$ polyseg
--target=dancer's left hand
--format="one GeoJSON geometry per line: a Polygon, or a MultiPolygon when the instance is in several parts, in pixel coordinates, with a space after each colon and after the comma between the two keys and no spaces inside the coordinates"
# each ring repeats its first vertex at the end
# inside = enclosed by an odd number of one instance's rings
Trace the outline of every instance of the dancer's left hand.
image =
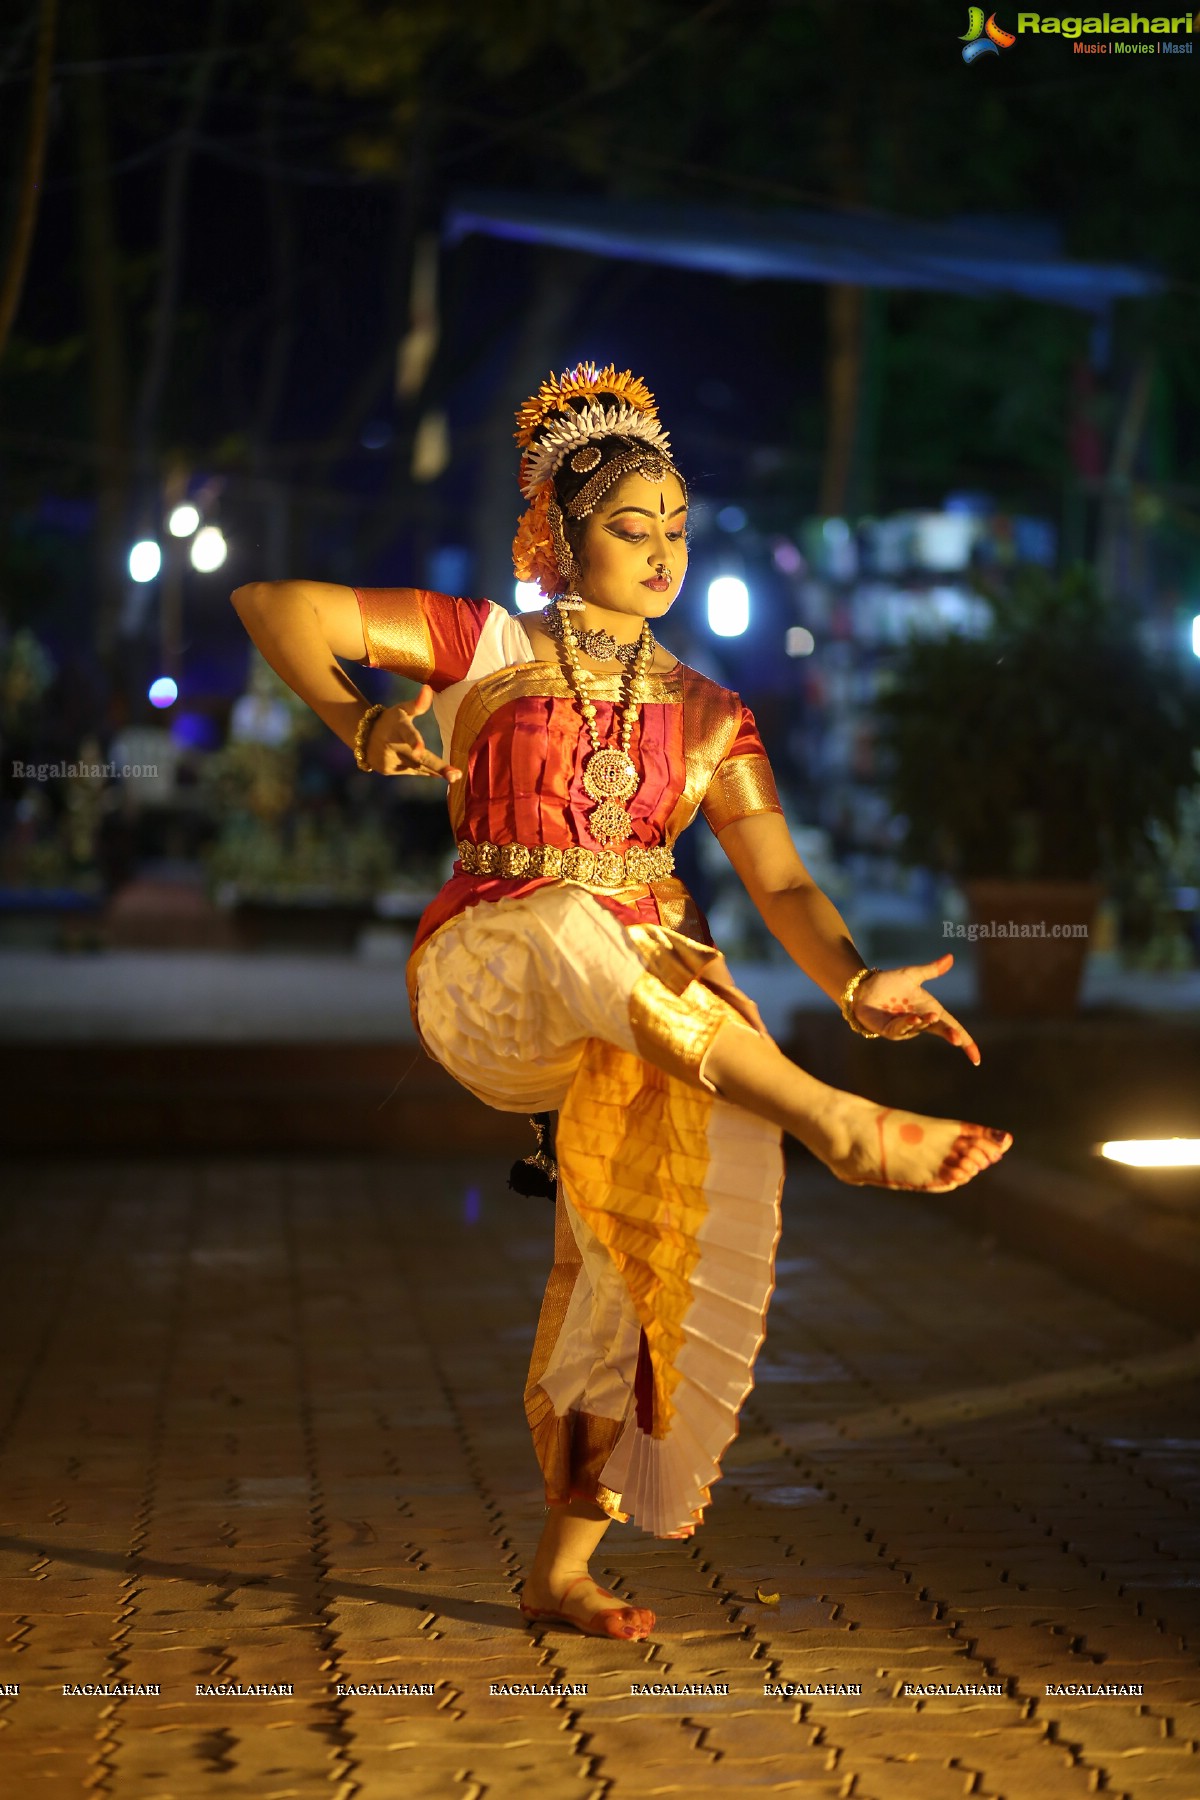
{"type": "Polygon", "coordinates": [[[856,990],[853,1003],[855,1018],[866,1029],[894,1041],[916,1036],[927,1031],[943,1037],[951,1044],[961,1048],[973,1064],[979,1065],[981,1056],[977,1045],[965,1028],[923,987],[925,982],[944,975],[954,963],[953,955],[948,953],[935,962],[879,972],[864,979],[856,990]]]}

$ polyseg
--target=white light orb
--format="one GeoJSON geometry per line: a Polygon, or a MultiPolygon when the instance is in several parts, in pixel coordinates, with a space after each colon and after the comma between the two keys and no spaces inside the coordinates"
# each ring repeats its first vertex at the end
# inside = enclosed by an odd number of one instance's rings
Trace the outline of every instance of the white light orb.
{"type": "Polygon", "coordinates": [[[153,706],[160,709],[168,707],[174,703],[178,696],[177,683],[170,676],[161,676],[153,681],[148,690],[148,698],[153,706]]]}
{"type": "Polygon", "coordinates": [[[968,567],[976,532],[976,521],[968,515],[960,513],[929,513],[916,516],[914,533],[914,559],[919,567],[937,572],[950,573],[964,570],[968,567]]]}
{"type": "Polygon", "coordinates": [[[194,568],[201,573],[212,572],[221,567],[227,558],[228,546],[225,537],[218,527],[209,525],[197,531],[190,548],[190,559],[194,568]]]}
{"type": "Polygon", "coordinates": [[[197,508],[189,503],[183,503],[174,508],[168,518],[168,529],[172,536],[179,538],[190,537],[198,528],[200,521],[200,515],[197,508]]]}
{"type": "Polygon", "coordinates": [[[529,613],[543,609],[547,602],[538,584],[534,582],[517,581],[515,585],[514,596],[518,612],[529,613]]]}
{"type": "Polygon", "coordinates": [[[708,590],[708,624],[714,635],[732,637],[742,635],[747,630],[749,621],[749,592],[744,582],[737,576],[721,576],[712,581],[708,590]]]}
{"type": "Polygon", "coordinates": [[[128,563],[129,573],[133,581],[140,583],[146,583],[155,579],[160,571],[162,559],[161,548],[155,540],[141,540],[133,545],[129,553],[128,563]]]}
{"type": "Polygon", "coordinates": [[[1108,1159],[1133,1167],[1154,1168],[1200,1167],[1200,1139],[1175,1138],[1166,1139],[1118,1140],[1105,1142],[1100,1147],[1101,1154],[1108,1159]]]}
{"type": "Polygon", "coordinates": [[[1194,655],[1200,658],[1200,614],[1197,614],[1192,621],[1192,650],[1194,655]]]}
{"type": "Polygon", "coordinates": [[[785,638],[785,649],[789,657],[804,657],[812,654],[815,648],[815,640],[813,634],[805,627],[796,626],[788,629],[785,638]]]}

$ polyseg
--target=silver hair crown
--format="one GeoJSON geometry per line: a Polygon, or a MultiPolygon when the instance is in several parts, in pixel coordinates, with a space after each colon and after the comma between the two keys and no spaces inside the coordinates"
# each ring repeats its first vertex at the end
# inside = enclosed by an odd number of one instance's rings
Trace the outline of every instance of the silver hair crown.
{"type": "Polygon", "coordinates": [[[594,438],[615,435],[641,440],[670,458],[670,438],[658,421],[623,401],[607,408],[597,401],[591,401],[581,410],[562,414],[546,427],[537,443],[527,453],[529,460],[521,485],[522,494],[529,501],[555,475],[570,450],[594,438]]]}

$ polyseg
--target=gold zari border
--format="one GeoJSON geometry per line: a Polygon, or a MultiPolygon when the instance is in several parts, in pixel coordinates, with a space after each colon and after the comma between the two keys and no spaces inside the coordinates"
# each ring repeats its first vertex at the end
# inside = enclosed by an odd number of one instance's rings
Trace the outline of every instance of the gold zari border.
{"type": "Polygon", "coordinates": [[[701,807],[708,824],[717,835],[729,825],[757,813],[783,811],[769,761],[764,754],[755,753],[728,759],[716,772],[701,807]]]}
{"type": "Polygon", "coordinates": [[[717,770],[733,742],[741,720],[741,702],[735,694],[691,670],[685,670],[683,689],[683,743],[685,767],[685,786],[666,824],[665,835],[673,842],[694,818],[717,770]]]}
{"type": "Polygon", "coordinates": [[[422,682],[428,681],[433,672],[435,660],[430,630],[416,589],[384,590],[356,589],[370,666],[389,670],[422,682]],[[376,597],[377,592],[389,596],[386,600],[376,597]]]}
{"type": "Polygon", "coordinates": [[[718,1030],[732,1016],[726,1004],[698,981],[690,982],[685,997],[671,992],[656,975],[648,972],[638,979],[628,1002],[628,1016],[638,1054],[650,1065],[691,1085],[701,1084],[701,1068],[718,1030]]]}

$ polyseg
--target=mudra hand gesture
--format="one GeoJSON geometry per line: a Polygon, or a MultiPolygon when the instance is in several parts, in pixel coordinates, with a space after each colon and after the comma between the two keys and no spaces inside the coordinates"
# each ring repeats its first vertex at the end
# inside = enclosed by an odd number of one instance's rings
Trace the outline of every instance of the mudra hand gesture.
{"type": "Polygon", "coordinates": [[[965,1028],[924,988],[923,983],[947,973],[955,959],[948,953],[941,958],[928,964],[879,971],[865,978],[855,992],[852,1004],[855,1018],[864,1028],[894,1041],[915,1036],[925,1031],[933,1032],[964,1051],[973,1064],[978,1065],[981,1059],[977,1045],[965,1028]]]}
{"type": "Polygon", "coordinates": [[[461,772],[426,746],[412,718],[429,710],[433,696],[432,688],[425,684],[413,699],[400,702],[386,709],[375,718],[368,732],[363,752],[364,760],[372,771],[385,775],[440,776],[452,783],[461,779],[461,772]]]}

